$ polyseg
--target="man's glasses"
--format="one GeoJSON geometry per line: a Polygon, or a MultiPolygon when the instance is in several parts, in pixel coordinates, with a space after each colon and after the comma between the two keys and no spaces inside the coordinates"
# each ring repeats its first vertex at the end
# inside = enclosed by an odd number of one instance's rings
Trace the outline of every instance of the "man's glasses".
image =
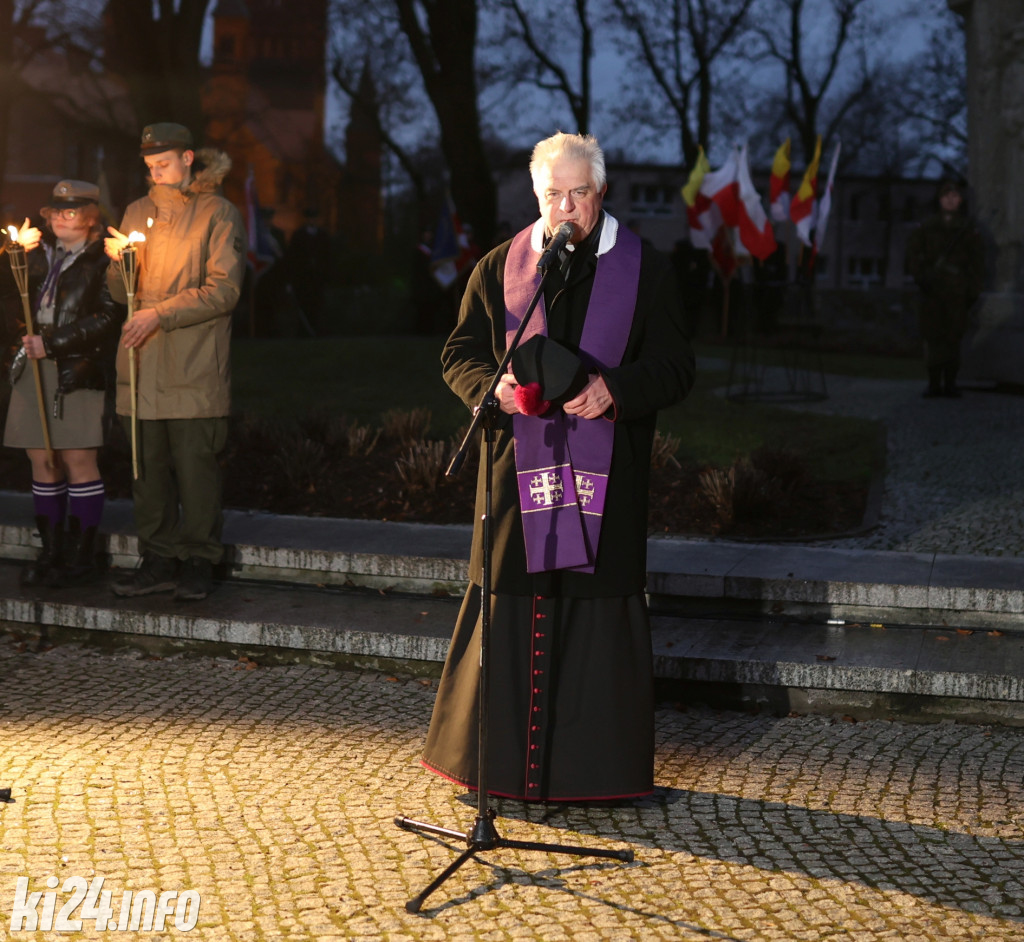
{"type": "Polygon", "coordinates": [[[81,210],[77,209],[62,209],[58,210],[54,210],[51,215],[66,221],[73,221],[81,214],[81,210]]]}

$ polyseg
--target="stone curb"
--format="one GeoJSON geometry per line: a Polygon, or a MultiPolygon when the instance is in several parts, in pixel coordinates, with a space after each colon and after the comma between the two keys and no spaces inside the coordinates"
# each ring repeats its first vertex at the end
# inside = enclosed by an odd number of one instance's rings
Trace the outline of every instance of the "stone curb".
{"type": "MultiPolygon", "coordinates": [[[[939,554],[852,550],[660,537],[649,540],[648,591],[655,607],[699,606],[705,601],[747,609],[904,624],[947,624],[1024,629],[1024,558],[944,556],[939,554]]],[[[237,577],[315,585],[355,585],[427,594],[461,594],[465,589],[470,527],[280,516],[231,511],[226,516],[225,539],[230,541],[228,573],[237,577]]],[[[32,556],[38,538],[27,524],[29,496],[0,491],[0,556],[20,560],[32,556]]],[[[108,513],[109,547],[114,565],[131,566],[137,562],[137,542],[131,534],[129,502],[114,501],[108,513]]]]}

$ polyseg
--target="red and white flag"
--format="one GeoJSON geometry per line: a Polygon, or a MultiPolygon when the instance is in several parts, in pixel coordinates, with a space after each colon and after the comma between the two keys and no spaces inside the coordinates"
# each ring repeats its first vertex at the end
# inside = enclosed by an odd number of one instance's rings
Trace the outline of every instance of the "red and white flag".
{"type": "Polygon", "coordinates": [[[723,281],[728,281],[734,274],[738,266],[737,255],[734,236],[734,230],[722,224],[718,229],[713,239],[710,249],[710,257],[713,265],[723,281]]]}
{"type": "Polygon", "coordinates": [[[837,140],[831,163],[825,190],[820,199],[815,221],[812,257],[816,256],[824,241],[831,206],[833,187],[841,148],[841,144],[837,140]]]}
{"type": "Polygon", "coordinates": [[[704,177],[699,192],[710,201],[710,205],[700,217],[702,225],[710,234],[712,241],[719,226],[723,225],[735,228],[739,222],[738,191],[740,152],[739,147],[733,147],[725,163],[717,170],[708,172],[704,177]]]}
{"type": "Polygon", "coordinates": [[[711,203],[709,198],[700,191],[704,178],[710,170],[710,165],[701,147],[686,184],[681,191],[687,210],[687,217],[690,241],[695,248],[710,249],[714,234],[705,230],[700,219],[701,214],[707,211],[711,203]]]}
{"type": "Polygon", "coordinates": [[[773,160],[770,182],[769,202],[771,218],[776,221],[784,221],[789,218],[789,211],[791,198],[790,189],[791,161],[791,142],[789,138],[778,148],[773,160]]]}
{"type": "Polygon", "coordinates": [[[745,143],[739,156],[738,167],[736,214],[741,245],[752,255],[762,261],[769,257],[778,247],[772,226],[764,209],[761,198],[757,192],[752,181],[749,166],[747,145],[745,143]]]}
{"type": "Polygon", "coordinates": [[[432,275],[443,289],[447,289],[466,271],[475,265],[476,258],[450,195],[446,194],[440,212],[435,232],[431,258],[432,275]]]}
{"type": "Polygon", "coordinates": [[[808,246],[812,244],[810,234],[815,222],[814,218],[817,199],[817,180],[821,154],[821,140],[820,135],[817,140],[815,151],[812,161],[805,171],[801,185],[793,199],[790,208],[790,218],[795,224],[798,236],[803,243],[808,246]]]}

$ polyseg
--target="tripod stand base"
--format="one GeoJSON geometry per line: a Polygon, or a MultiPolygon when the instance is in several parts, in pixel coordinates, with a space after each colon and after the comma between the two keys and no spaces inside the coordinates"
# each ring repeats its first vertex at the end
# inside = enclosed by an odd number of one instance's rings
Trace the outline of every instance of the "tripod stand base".
{"type": "Polygon", "coordinates": [[[414,914],[419,912],[424,901],[466,862],[482,851],[505,848],[567,854],[619,860],[628,863],[634,861],[634,853],[631,849],[621,850],[591,849],[579,846],[512,840],[500,837],[493,823],[494,811],[489,809],[486,815],[478,815],[473,828],[464,833],[456,830],[399,816],[394,819],[395,825],[405,830],[429,834],[467,843],[468,847],[452,863],[419,894],[405,904],[406,911],[414,914]]]}

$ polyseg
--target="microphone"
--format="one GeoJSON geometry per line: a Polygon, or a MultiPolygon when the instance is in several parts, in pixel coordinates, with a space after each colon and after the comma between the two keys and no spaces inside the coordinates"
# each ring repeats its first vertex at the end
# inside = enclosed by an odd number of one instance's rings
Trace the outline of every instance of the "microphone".
{"type": "Polygon", "coordinates": [[[543,252],[537,266],[537,271],[544,272],[558,261],[559,257],[574,234],[574,225],[568,221],[561,224],[556,230],[546,248],[543,252]]]}

